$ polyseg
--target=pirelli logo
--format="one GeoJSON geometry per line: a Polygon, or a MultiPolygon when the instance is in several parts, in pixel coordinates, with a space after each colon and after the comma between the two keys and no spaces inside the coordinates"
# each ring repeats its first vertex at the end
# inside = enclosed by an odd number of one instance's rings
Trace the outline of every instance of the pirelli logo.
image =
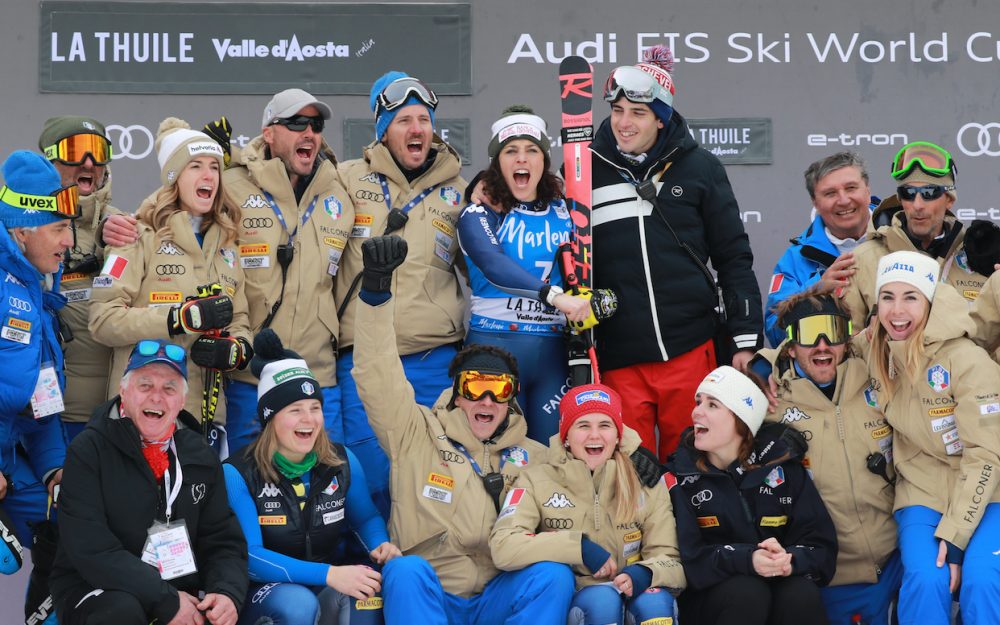
{"type": "Polygon", "coordinates": [[[720,526],[717,516],[709,516],[697,517],[697,523],[699,527],[703,528],[716,527],[720,526]]]}
{"type": "Polygon", "coordinates": [[[355,607],[358,610],[378,610],[383,608],[383,599],[380,597],[373,597],[363,600],[356,600],[355,607]]]}
{"type": "Polygon", "coordinates": [[[149,296],[149,303],[182,303],[183,296],[181,292],[173,291],[175,292],[151,292],[149,296]]]}
{"type": "Polygon", "coordinates": [[[31,322],[21,319],[10,317],[8,320],[8,326],[25,331],[30,331],[31,327],[31,322]]]}
{"type": "Polygon", "coordinates": [[[364,225],[368,226],[372,225],[374,220],[372,215],[356,214],[354,223],[357,225],[364,225]]]}
{"type": "Polygon", "coordinates": [[[64,273],[61,278],[61,282],[67,282],[80,279],[88,278],[90,274],[80,273],[64,273]]]}
{"type": "Polygon", "coordinates": [[[246,245],[240,245],[240,255],[244,256],[265,255],[269,253],[269,244],[248,244],[246,245]]]}
{"type": "Polygon", "coordinates": [[[332,247],[336,249],[343,250],[346,245],[346,241],[337,237],[327,236],[323,239],[325,245],[332,247]]]}
{"type": "Polygon", "coordinates": [[[266,525],[281,526],[286,525],[287,521],[287,517],[284,515],[277,515],[273,516],[258,516],[259,525],[266,525]]]}
{"type": "Polygon", "coordinates": [[[447,476],[435,473],[431,473],[428,478],[428,483],[440,486],[446,489],[452,489],[454,486],[454,479],[447,476]]]}

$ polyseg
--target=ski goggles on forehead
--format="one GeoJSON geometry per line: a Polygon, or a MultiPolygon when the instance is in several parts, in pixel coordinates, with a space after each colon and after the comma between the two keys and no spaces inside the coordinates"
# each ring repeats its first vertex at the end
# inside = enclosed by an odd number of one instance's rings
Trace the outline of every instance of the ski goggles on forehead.
{"type": "Polygon", "coordinates": [[[456,381],[457,391],[463,397],[472,401],[478,401],[488,394],[492,396],[493,400],[499,403],[508,403],[517,393],[517,381],[514,375],[507,373],[490,373],[471,370],[459,372],[456,381]]]}
{"type": "Polygon", "coordinates": [[[657,99],[668,105],[672,105],[673,96],[670,90],[659,82],[650,74],[636,67],[630,66],[623,66],[612,71],[605,84],[603,97],[605,101],[613,102],[623,95],[632,102],[649,104],[657,99]]]}
{"type": "Polygon", "coordinates": [[[96,165],[105,165],[112,160],[112,150],[110,142],[103,136],[95,134],[77,134],[66,137],[51,145],[44,148],[44,156],[50,161],[55,160],[67,165],[82,165],[89,154],[96,165]]]}
{"type": "Polygon", "coordinates": [[[438,98],[432,90],[419,80],[411,77],[404,77],[396,80],[387,85],[377,97],[377,104],[387,111],[392,111],[404,105],[411,95],[427,106],[434,110],[438,103],[438,98]]]}
{"type": "Polygon", "coordinates": [[[137,343],[133,353],[146,357],[155,356],[165,356],[167,359],[176,363],[186,363],[186,354],[184,349],[179,345],[168,343],[164,344],[154,340],[142,340],[137,343]]]}
{"type": "Polygon", "coordinates": [[[307,127],[311,126],[313,131],[316,133],[322,132],[325,126],[325,121],[322,117],[316,116],[297,115],[289,118],[279,118],[274,120],[270,125],[281,125],[294,132],[303,132],[307,127]]]}
{"type": "Polygon", "coordinates": [[[907,177],[914,169],[918,167],[927,174],[936,177],[942,177],[955,173],[957,168],[949,152],[941,147],[929,142],[914,142],[903,147],[896,155],[892,163],[891,173],[892,177],[898,180],[907,177]]]}
{"type": "Polygon", "coordinates": [[[914,201],[919,194],[925,201],[928,201],[940,198],[945,192],[957,189],[954,185],[931,185],[913,186],[905,185],[897,187],[897,195],[901,201],[914,201]]]}
{"type": "Polygon", "coordinates": [[[805,317],[789,325],[786,330],[788,339],[793,343],[806,347],[814,347],[818,345],[821,338],[825,339],[828,344],[832,346],[846,343],[850,338],[852,331],[852,323],[848,318],[838,315],[825,314],[805,317]]]}
{"type": "Polygon", "coordinates": [[[42,196],[18,193],[6,186],[0,188],[0,200],[10,205],[26,210],[33,210],[53,212],[65,218],[73,219],[78,218],[81,214],[79,203],[79,194],[77,186],[73,184],[62,188],[47,196],[42,196]]]}

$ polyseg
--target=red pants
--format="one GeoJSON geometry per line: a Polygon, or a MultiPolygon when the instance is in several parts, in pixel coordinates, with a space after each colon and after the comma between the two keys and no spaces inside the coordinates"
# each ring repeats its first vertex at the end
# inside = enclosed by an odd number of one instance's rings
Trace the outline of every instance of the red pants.
{"type": "Polygon", "coordinates": [[[663,362],[643,363],[601,373],[601,381],[613,388],[621,395],[623,406],[623,419],[625,424],[638,432],[645,447],[657,453],[661,463],[677,448],[681,432],[690,425],[696,389],[707,374],[716,368],[716,362],[713,341],[709,341],[679,356],[663,362]],[[659,437],[657,450],[657,430],[659,437]]]}

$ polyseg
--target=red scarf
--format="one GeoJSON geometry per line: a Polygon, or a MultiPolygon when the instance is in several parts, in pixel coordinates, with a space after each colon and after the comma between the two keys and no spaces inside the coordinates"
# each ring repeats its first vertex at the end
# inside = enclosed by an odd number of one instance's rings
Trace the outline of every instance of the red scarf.
{"type": "Polygon", "coordinates": [[[141,452],[149,465],[158,483],[162,479],[165,472],[169,466],[169,460],[167,451],[171,439],[176,428],[176,424],[174,424],[165,439],[154,441],[140,440],[141,444],[141,452]]]}

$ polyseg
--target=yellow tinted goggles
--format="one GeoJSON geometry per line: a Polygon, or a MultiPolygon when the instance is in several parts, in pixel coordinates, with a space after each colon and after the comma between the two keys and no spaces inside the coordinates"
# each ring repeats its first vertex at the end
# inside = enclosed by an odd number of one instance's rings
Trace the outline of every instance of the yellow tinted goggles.
{"type": "Polygon", "coordinates": [[[0,188],[0,200],[6,204],[28,210],[37,210],[54,212],[65,218],[75,219],[80,216],[79,195],[76,184],[60,189],[48,196],[41,196],[18,193],[6,186],[0,188]]]}
{"type": "Polygon", "coordinates": [[[458,393],[462,396],[472,401],[478,401],[488,394],[497,402],[502,403],[509,402],[517,393],[517,382],[516,377],[508,373],[495,374],[470,370],[459,372],[456,382],[458,393]]]}
{"type": "Polygon", "coordinates": [[[840,315],[825,314],[805,317],[789,325],[786,330],[787,336],[791,342],[806,347],[814,347],[818,345],[821,338],[825,339],[829,346],[839,345],[847,342],[851,336],[852,324],[848,318],[840,315]]]}

